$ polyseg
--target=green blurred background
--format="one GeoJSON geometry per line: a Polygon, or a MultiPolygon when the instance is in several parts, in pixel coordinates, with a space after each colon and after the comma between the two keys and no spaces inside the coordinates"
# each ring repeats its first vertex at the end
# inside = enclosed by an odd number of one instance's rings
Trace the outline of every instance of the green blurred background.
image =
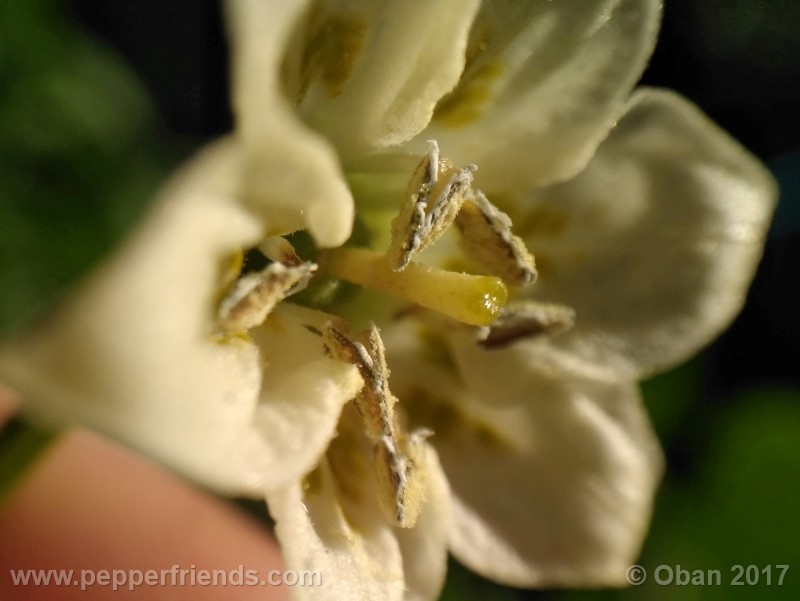
{"type": "MultiPolygon", "coordinates": [[[[640,562],[650,576],[642,586],[619,591],[519,591],[497,587],[453,564],[445,599],[581,599],[800,599],[800,286],[800,55],[800,4],[795,0],[667,0],[662,36],[643,83],[674,88],[689,97],[769,165],[781,182],[782,198],[760,270],[743,313],[726,334],[694,361],[644,384],[645,397],[667,456],[668,471],[657,501],[653,525],[640,562]],[[655,585],[652,572],[660,565],[691,570],[720,570],[722,586],[655,585]],[[747,566],[758,566],[758,586],[747,585],[747,571],[747,566]],[[731,586],[736,565],[742,566],[744,586],[731,586]],[[780,565],[791,566],[778,586],[780,565]],[[764,570],[773,565],[770,586],[764,570]]],[[[5,4],[0,15],[0,255],[0,328],[11,326],[42,308],[30,299],[52,299],[112,243],[132,221],[162,176],[205,140],[231,128],[224,31],[216,1],[75,0],[58,4],[32,0],[5,4]]]]}

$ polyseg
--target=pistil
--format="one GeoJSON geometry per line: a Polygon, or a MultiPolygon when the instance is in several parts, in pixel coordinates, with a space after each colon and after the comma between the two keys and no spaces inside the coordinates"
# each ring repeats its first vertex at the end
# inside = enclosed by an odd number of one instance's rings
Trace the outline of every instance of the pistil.
{"type": "Polygon", "coordinates": [[[368,249],[343,247],[332,251],[328,254],[327,271],[334,277],[405,299],[448,316],[469,325],[484,326],[493,322],[508,299],[508,291],[502,280],[496,277],[464,274],[444,270],[411,261],[402,272],[392,270],[385,255],[368,249]]]}

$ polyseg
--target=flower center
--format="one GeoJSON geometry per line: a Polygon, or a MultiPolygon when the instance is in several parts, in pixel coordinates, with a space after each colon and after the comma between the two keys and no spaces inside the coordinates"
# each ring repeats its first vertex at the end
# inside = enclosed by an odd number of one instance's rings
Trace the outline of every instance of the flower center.
{"type": "Polygon", "coordinates": [[[408,181],[400,209],[388,228],[388,218],[381,221],[391,234],[383,252],[365,245],[364,223],[357,222],[349,244],[332,250],[318,251],[303,232],[265,239],[253,254],[267,264],[229,279],[219,305],[218,322],[222,337],[245,334],[248,329],[262,323],[277,304],[292,296],[292,302],[304,306],[305,326],[319,336],[327,355],[356,366],[365,384],[353,402],[363,424],[363,431],[372,446],[381,505],[392,525],[412,527],[427,494],[423,454],[429,430],[404,431],[395,411],[398,400],[390,391],[383,343],[374,320],[390,311],[434,312],[467,327],[477,327],[476,341],[488,348],[502,347],[522,337],[553,332],[571,325],[574,314],[567,308],[528,302],[507,303],[510,290],[530,285],[536,280],[534,261],[521,239],[511,232],[512,221],[471,184],[476,166],[456,167],[439,155],[438,145],[433,141],[408,181]],[[483,273],[476,275],[432,266],[415,260],[418,254],[434,246],[453,225],[460,234],[461,259],[483,273]],[[353,313],[366,313],[371,317],[363,332],[352,332],[353,313]],[[378,300],[364,302],[370,291],[382,294],[378,300]]]}

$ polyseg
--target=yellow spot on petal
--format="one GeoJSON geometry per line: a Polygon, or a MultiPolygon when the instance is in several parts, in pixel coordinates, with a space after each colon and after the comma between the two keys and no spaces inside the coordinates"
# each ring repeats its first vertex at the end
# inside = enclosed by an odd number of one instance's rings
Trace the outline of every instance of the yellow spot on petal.
{"type": "Polygon", "coordinates": [[[308,496],[320,493],[323,485],[322,476],[319,467],[308,474],[302,482],[302,488],[304,495],[308,496]]]}
{"type": "Polygon", "coordinates": [[[238,249],[230,259],[229,264],[227,267],[224,277],[227,281],[226,283],[232,283],[238,276],[242,269],[244,262],[244,252],[238,249]]]}
{"type": "Polygon", "coordinates": [[[519,227],[519,231],[526,237],[544,236],[553,237],[560,235],[567,227],[570,221],[568,214],[562,211],[549,207],[541,206],[533,209],[526,215],[519,227]]]}
{"type": "Polygon", "coordinates": [[[238,250],[231,255],[222,260],[219,269],[219,284],[215,296],[215,303],[218,304],[230,290],[233,286],[240,274],[244,263],[244,251],[238,250]]]}
{"type": "Polygon", "coordinates": [[[225,333],[215,333],[209,336],[209,340],[214,343],[222,345],[228,345],[241,348],[244,345],[248,345],[253,343],[252,339],[247,331],[237,331],[239,332],[225,333]]]}
{"type": "Polygon", "coordinates": [[[481,446],[488,450],[500,450],[508,448],[508,443],[497,431],[482,423],[475,423],[473,426],[473,432],[476,442],[481,446]]]}
{"type": "Polygon", "coordinates": [[[482,114],[492,96],[492,89],[495,84],[504,74],[506,70],[505,65],[498,61],[490,61],[481,66],[469,79],[441,101],[436,109],[433,119],[443,126],[451,128],[460,128],[477,120],[482,114]]]}
{"type": "Polygon", "coordinates": [[[363,49],[368,27],[366,20],[356,17],[329,16],[312,18],[306,34],[305,47],[301,61],[301,83],[298,102],[302,100],[313,79],[319,76],[330,98],[335,98],[343,92],[346,84],[352,75],[355,65],[363,49]]]}
{"type": "MultiPolygon", "coordinates": [[[[346,499],[345,508],[352,505],[359,505],[371,493],[372,487],[367,483],[374,478],[374,468],[368,463],[370,455],[362,433],[358,432],[357,421],[351,411],[344,414],[339,424],[339,431],[337,436],[331,443],[328,449],[327,457],[332,470],[336,477],[337,493],[340,498],[346,499]]],[[[351,527],[356,526],[357,520],[349,519],[351,527]]]]}
{"type": "Polygon", "coordinates": [[[458,400],[439,395],[421,387],[415,387],[407,391],[403,391],[403,401],[408,410],[407,414],[413,427],[429,428],[434,434],[431,440],[435,446],[437,441],[453,440],[459,436],[461,440],[471,439],[484,448],[497,450],[507,448],[512,444],[493,427],[460,409],[458,400]]]}
{"type": "Polygon", "coordinates": [[[439,332],[421,322],[418,328],[418,334],[423,341],[422,348],[426,358],[432,362],[448,369],[452,371],[456,371],[456,365],[446,341],[439,332]]]}
{"type": "Polygon", "coordinates": [[[407,414],[412,427],[423,427],[431,429],[434,433],[433,442],[449,438],[455,430],[463,426],[463,417],[459,412],[454,402],[446,398],[435,396],[423,388],[417,387],[403,393],[403,401],[407,409],[407,414]]]}

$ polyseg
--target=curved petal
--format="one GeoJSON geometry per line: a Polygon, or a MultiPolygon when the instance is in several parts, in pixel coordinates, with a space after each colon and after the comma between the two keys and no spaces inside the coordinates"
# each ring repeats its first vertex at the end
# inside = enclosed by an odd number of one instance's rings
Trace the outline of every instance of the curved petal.
{"type": "Polygon", "coordinates": [[[265,216],[270,234],[282,234],[307,227],[321,247],[339,246],[349,237],[353,219],[353,201],[340,169],[336,155],[326,141],[303,125],[284,96],[280,79],[282,60],[294,28],[298,26],[309,1],[283,2],[264,2],[260,0],[229,0],[227,4],[232,47],[233,101],[236,118],[236,136],[241,141],[245,155],[242,192],[249,204],[265,216]]]}
{"type": "Polygon", "coordinates": [[[512,585],[527,587],[566,586],[575,587],[625,585],[625,571],[636,559],[648,527],[654,495],[662,470],[661,455],[634,385],[608,385],[586,382],[537,381],[528,373],[528,394],[515,409],[473,415],[475,421],[497,433],[497,438],[488,437],[483,429],[463,431],[438,446],[453,490],[453,528],[451,532],[451,550],[461,562],[489,578],[512,585]],[[503,432],[527,430],[517,443],[503,439],[503,432]]]}
{"type": "Polygon", "coordinates": [[[261,471],[264,475],[261,487],[267,490],[285,488],[313,469],[319,462],[335,434],[343,405],[355,396],[364,383],[354,366],[325,357],[321,340],[303,326],[304,321],[293,311],[293,307],[284,304],[278,306],[263,325],[249,332],[261,352],[261,360],[264,367],[262,389],[254,417],[254,426],[261,435],[264,448],[260,453],[261,471]]]}
{"type": "Polygon", "coordinates": [[[329,457],[301,483],[297,482],[280,491],[267,491],[267,501],[270,512],[276,522],[276,532],[288,565],[295,570],[319,571],[321,585],[308,589],[300,587],[294,589],[295,599],[372,601],[401,600],[403,595],[403,573],[401,552],[393,531],[384,518],[378,503],[376,478],[368,450],[353,443],[355,438],[345,434],[334,441],[329,457]]]}
{"type": "Polygon", "coordinates": [[[25,411],[51,423],[79,422],[90,425],[160,459],[197,480],[225,491],[240,491],[261,477],[256,459],[263,448],[251,423],[261,381],[257,348],[241,339],[223,343],[214,341],[214,312],[224,264],[242,247],[252,246],[260,237],[262,224],[238,204],[233,193],[237,179],[236,153],[231,144],[220,144],[200,155],[167,188],[132,236],[35,329],[4,345],[0,353],[0,371],[26,398],[25,411]]]}
{"type": "Polygon", "coordinates": [[[402,553],[406,587],[404,601],[431,601],[439,598],[445,583],[447,567],[448,541],[451,519],[450,489],[434,448],[428,446],[426,450],[427,454],[428,491],[429,497],[418,518],[415,527],[410,529],[395,529],[402,553]]]}
{"type": "Polygon", "coordinates": [[[660,450],[633,384],[603,383],[540,370],[533,365],[507,379],[492,380],[493,396],[505,397],[508,403],[497,408],[463,387],[449,367],[426,359],[411,345],[396,345],[399,355],[390,358],[393,371],[393,388],[402,402],[412,406],[412,417],[435,430],[431,442],[436,448],[452,489],[453,521],[450,537],[451,551],[465,565],[491,579],[520,587],[622,585],[625,581],[625,570],[635,559],[647,529],[654,493],[663,468],[660,450]]]}
{"type": "Polygon", "coordinates": [[[432,123],[414,143],[421,154],[425,139],[437,139],[444,155],[457,164],[477,163],[476,186],[491,194],[523,190],[566,179],[583,168],[624,109],[628,95],[641,74],[654,45],[660,18],[661,0],[572,0],[515,2],[511,0],[485,1],[472,30],[466,71],[454,93],[438,105],[432,123]]]}
{"type": "Polygon", "coordinates": [[[389,0],[385,2],[328,0],[317,4],[309,19],[305,37],[300,46],[300,110],[312,126],[332,139],[346,156],[361,151],[395,145],[410,139],[428,124],[437,101],[455,86],[463,68],[468,31],[479,5],[478,0],[429,0],[425,1],[389,0]]]}
{"type": "MultiPolygon", "coordinates": [[[[777,195],[775,183],[764,167],[687,101],[669,92],[644,89],[632,99],[630,108],[586,170],[573,180],[541,191],[528,204],[516,206],[515,225],[536,257],[540,276],[533,292],[539,299],[571,305],[577,312],[576,327],[558,337],[520,344],[538,357],[547,354],[579,371],[589,371],[600,377],[637,379],[687,358],[719,333],[739,311],[760,257],[777,195]]],[[[503,351],[490,361],[503,363],[503,351]]]]}

